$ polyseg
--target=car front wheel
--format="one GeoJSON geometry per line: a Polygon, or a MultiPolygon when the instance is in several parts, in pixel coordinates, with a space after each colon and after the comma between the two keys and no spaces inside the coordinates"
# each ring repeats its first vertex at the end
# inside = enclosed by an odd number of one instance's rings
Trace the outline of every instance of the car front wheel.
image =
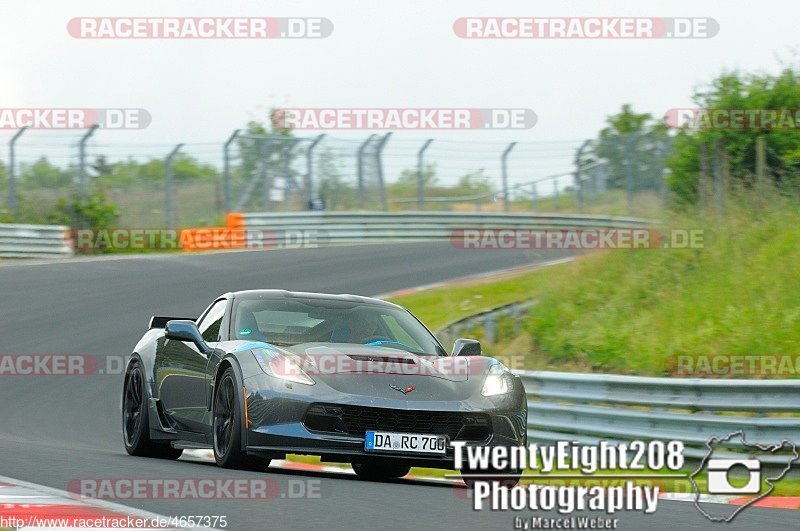
{"type": "Polygon", "coordinates": [[[269,466],[270,460],[257,456],[248,455],[242,448],[242,427],[243,417],[242,406],[238,397],[238,386],[236,376],[233,369],[229,367],[224,373],[215,391],[213,406],[213,450],[216,463],[221,467],[239,469],[263,471],[269,466]]]}

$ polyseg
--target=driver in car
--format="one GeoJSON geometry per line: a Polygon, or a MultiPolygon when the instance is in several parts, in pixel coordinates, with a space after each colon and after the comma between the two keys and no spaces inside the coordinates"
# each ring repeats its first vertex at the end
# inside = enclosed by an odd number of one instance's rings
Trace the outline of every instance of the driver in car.
{"type": "Polygon", "coordinates": [[[343,320],[338,323],[334,329],[331,338],[332,342],[363,344],[369,341],[382,337],[379,328],[378,317],[370,313],[358,313],[356,314],[350,314],[343,320]]]}

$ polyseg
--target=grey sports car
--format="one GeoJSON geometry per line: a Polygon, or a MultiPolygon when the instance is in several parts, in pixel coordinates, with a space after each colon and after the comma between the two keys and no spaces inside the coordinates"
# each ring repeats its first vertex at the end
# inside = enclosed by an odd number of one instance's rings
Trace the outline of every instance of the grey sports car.
{"type": "Polygon", "coordinates": [[[372,298],[274,290],[255,290],[222,294],[196,319],[152,317],[149,330],[136,345],[126,370],[122,400],[122,417],[125,448],[130,455],[177,459],[186,448],[211,448],[220,467],[266,469],[270,461],[291,454],[318,455],[323,461],[351,463],[357,475],[369,479],[397,478],[407,474],[411,466],[451,469],[454,463],[451,441],[465,441],[467,446],[525,445],[527,409],[522,381],[496,360],[482,356],[478,341],[458,339],[450,355],[420,321],[400,306],[372,298]]]}

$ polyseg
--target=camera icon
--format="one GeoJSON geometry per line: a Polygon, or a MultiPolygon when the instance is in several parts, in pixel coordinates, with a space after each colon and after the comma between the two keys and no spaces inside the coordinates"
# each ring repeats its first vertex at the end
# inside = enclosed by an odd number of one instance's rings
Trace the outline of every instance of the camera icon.
{"type": "Polygon", "coordinates": [[[708,485],[707,489],[709,494],[755,494],[759,492],[761,487],[761,465],[759,461],[754,459],[709,459],[707,467],[708,481],[708,485]],[[729,473],[735,467],[744,467],[749,473],[748,483],[738,488],[732,484],[729,477],[729,473]]]}

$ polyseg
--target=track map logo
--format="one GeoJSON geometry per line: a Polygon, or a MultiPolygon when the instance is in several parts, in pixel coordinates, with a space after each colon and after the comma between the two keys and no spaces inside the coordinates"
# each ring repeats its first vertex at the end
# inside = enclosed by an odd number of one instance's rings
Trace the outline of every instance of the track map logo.
{"type": "Polygon", "coordinates": [[[776,488],[776,484],[785,478],[793,467],[800,461],[797,445],[793,441],[783,440],[770,444],[762,444],[752,443],[747,440],[744,432],[740,430],[721,438],[713,437],[706,443],[708,451],[698,467],[689,477],[694,494],[694,503],[698,510],[711,521],[729,523],[744,510],[771,495],[776,488]],[[703,494],[722,496],[737,496],[738,506],[713,504],[716,510],[709,509],[703,502],[703,494]],[[721,452],[720,448],[734,447],[744,449],[746,453],[721,452]],[[705,489],[702,488],[701,479],[705,479],[705,489]]]}

